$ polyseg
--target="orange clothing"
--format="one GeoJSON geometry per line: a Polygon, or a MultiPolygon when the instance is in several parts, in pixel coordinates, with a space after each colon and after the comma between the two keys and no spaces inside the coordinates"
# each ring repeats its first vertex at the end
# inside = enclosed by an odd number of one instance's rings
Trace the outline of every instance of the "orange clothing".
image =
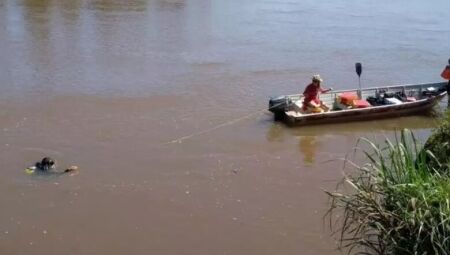
{"type": "Polygon", "coordinates": [[[441,76],[443,79],[450,80],[450,65],[447,65],[444,69],[441,74],[441,76]]]}

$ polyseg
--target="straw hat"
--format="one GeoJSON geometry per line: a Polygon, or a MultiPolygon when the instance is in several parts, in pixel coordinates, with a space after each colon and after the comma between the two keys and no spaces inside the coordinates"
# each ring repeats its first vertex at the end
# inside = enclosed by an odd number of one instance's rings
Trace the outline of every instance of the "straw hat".
{"type": "Polygon", "coordinates": [[[316,81],[323,82],[323,80],[320,76],[319,74],[315,74],[317,75],[313,75],[312,80],[312,81],[316,81]]]}

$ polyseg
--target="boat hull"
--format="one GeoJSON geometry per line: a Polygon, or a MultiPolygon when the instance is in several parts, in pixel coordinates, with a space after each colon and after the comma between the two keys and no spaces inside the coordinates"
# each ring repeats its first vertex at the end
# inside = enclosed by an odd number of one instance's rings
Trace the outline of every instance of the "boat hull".
{"type": "Polygon", "coordinates": [[[399,105],[382,106],[360,109],[346,110],[334,112],[330,114],[325,113],[323,114],[309,114],[301,117],[297,117],[286,115],[283,117],[287,124],[299,126],[304,125],[311,125],[335,123],[343,122],[371,120],[386,118],[390,118],[409,115],[416,115],[429,113],[443,95],[435,98],[421,102],[407,103],[399,105]]]}

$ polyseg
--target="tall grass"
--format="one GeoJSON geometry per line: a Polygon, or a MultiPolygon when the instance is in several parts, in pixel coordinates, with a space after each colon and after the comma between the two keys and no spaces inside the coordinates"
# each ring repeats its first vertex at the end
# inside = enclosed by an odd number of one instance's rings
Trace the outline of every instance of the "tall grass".
{"type": "Polygon", "coordinates": [[[369,163],[357,168],[356,174],[346,176],[335,192],[326,192],[331,198],[331,207],[327,214],[330,221],[330,226],[340,241],[340,247],[347,249],[349,254],[450,254],[450,175],[431,166],[440,166],[433,154],[429,151],[423,150],[418,142],[410,131],[404,130],[392,141],[388,139],[380,146],[366,139],[362,141],[368,145],[369,149],[363,152],[369,163]],[[429,164],[431,159],[435,164],[429,164]]]}
{"type": "Polygon", "coordinates": [[[427,141],[424,146],[425,149],[431,151],[439,160],[442,165],[439,170],[448,172],[450,169],[450,156],[449,158],[450,152],[450,110],[447,110],[443,115],[440,121],[440,125],[435,129],[434,129],[432,134],[427,141]]]}

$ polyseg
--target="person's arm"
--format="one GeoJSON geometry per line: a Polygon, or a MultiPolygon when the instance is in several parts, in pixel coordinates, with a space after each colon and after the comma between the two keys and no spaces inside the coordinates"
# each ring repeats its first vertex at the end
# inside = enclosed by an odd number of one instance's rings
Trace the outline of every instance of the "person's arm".
{"type": "Polygon", "coordinates": [[[321,93],[326,93],[333,90],[332,88],[325,89],[321,88],[320,89],[321,93]]]}

